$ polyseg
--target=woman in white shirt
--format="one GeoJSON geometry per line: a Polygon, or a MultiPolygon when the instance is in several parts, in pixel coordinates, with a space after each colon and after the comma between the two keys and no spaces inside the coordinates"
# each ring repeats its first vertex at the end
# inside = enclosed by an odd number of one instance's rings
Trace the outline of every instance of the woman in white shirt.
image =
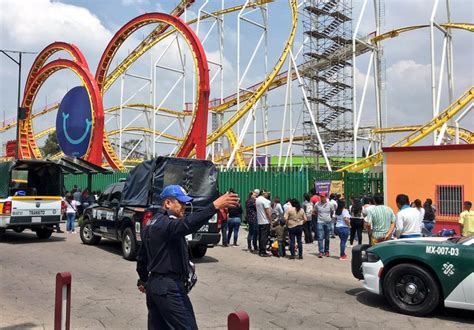
{"type": "Polygon", "coordinates": [[[283,218],[284,212],[280,202],[280,198],[279,197],[275,197],[272,202],[271,204],[272,212],[271,210],[272,216],[272,221],[283,220],[283,218]]]}
{"type": "Polygon", "coordinates": [[[344,200],[337,200],[338,205],[335,213],[336,219],[336,232],[340,239],[340,256],[339,260],[349,260],[345,252],[346,243],[349,236],[350,230],[350,215],[349,211],[345,208],[345,204],[344,200]]]}
{"type": "Polygon", "coordinates": [[[414,204],[413,207],[417,209],[420,214],[420,225],[422,229],[424,227],[423,218],[424,220],[425,210],[422,206],[422,204],[421,200],[417,199],[414,199],[416,200],[412,203],[414,204]]]}
{"type": "Polygon", "coordinates": [[[75,233],[74,229],[77,212],[78,207],[81,203],[75,200],[74,200],[72,195],[71,194],[67,194],[65,199],[66,207],[67,207],[66,212],[67,221],[66,222],[66,229],[68,233],[75,233]]]}

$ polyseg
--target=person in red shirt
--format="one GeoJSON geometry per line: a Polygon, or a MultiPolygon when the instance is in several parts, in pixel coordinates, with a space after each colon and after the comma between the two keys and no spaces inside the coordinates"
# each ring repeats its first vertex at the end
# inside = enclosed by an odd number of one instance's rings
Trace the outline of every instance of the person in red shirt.
{"type": "Polygon", "coordinates": [[[318,194],[317,194],[315,189],[313,189],[315,188],[311,189],[311,195],[312,195],[310,200],[313,205],[319,202],[321,199],[318,194]]]}
{"type": "Polygon", "coordinates": [[[217,213],[217,220],[221,225],[222,247],[228,247],[227,235],[228,227],[228,221],[229,217],[227,208],[222,208],[224,209],[219,209],[217,213]]]}
{"type": "Polygon", "coordinates": [[[310,201],[313,205],[313,212],[311,218],[307,220],[310,221],[311,221],[312,227],[311,225],[311,229],[314,234],[314,240],[317,240],[318,235],[317,231],[318,229],[317,220],[317,216],[314,210],[314,205],[320,201],[321,200],[320,196],[317,195],[315,188],[312,188],[310,191],[310,196],[311,194],[310,201]]]}

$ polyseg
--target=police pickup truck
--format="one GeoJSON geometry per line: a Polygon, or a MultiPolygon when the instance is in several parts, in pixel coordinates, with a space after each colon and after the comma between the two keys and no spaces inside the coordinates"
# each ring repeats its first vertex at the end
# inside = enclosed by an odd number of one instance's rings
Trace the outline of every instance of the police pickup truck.
{"type": "MultiPolygon", "coordinates": [[[[129,174],[125,182],[114,183],[106,188],[96,203],[84,210],[84,217],[80,231],[81,240],[84,244],[93,245],[98,244],[102,238],[110,239],[121,242],[123,257],[128,260],[135,260],[141,238],[141,229],[149,222],[160,207],[161,203],[159,196],[164,187],[171,184],[178,184],[183,186],[194,199],[193,204],[187,209],[187,213],[196,211],[208,205],[218,196],[217,177],[217,171],[212,162],[192,159],[164,157],[159,157],[153,160],[146,161],[134,168],[129,174]]],[[[207,248],[215,246],[221,240],[216,216],[211,219],[195,233],[187,237],[190,254],[193,258],[201,258],[206,254],[207,248]]]]}
{"type": "Polygon", "coordinates": [[[454,237],[450,238],[440,237],[431,237],[402,239],[384,242],[371,247],[367,245],[359,245],[353,248],[352,257],[352,272],[355,277],[364,281],[364,288],[373,293],[383,295],[394,308],[403,313],[418,316],[429,314],[442,304],[446,307],[474,310],[474,236],[472,237],[454,237]]]}
{"type": "Polygon", "coordinates": [[[0,163],[0,235],[5,233],[8,228],[20,233],[27,229],[34,231],[39,239],[46,239],[50,237],[53,231],[53,227],[60,222],[62,213],[65,211],[66,206],[62,199],[63,176],[61,167],[55,163],[49,161],[31,160],[19,160],[0,163]]]}

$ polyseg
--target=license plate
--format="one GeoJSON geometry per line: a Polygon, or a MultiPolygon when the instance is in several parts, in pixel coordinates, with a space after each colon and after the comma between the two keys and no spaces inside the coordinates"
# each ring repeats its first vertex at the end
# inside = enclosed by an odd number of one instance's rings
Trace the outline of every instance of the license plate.
{"type": "Polygon", "coordinates": [[[40,223],[41,221],[41,217],[32,217],[32,223],[40,223]]]}

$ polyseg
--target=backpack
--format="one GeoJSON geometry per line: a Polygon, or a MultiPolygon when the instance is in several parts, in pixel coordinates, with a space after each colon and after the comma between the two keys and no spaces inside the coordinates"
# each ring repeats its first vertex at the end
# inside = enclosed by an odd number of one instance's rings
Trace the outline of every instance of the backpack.
{"type": "Polygon", "coordinates": [[[456,232],[455,229],[449,229],[443,228],[438,234],[439,237],[451,237],[456,236],[456,232]]]}
{"type": "Polygon", "coordinates": [[[428,221],[434,221],[435,217],[435,214],[432,206],[430,205],[425,205],[424,208],[425,212],[423,220],[428,221]]]}

